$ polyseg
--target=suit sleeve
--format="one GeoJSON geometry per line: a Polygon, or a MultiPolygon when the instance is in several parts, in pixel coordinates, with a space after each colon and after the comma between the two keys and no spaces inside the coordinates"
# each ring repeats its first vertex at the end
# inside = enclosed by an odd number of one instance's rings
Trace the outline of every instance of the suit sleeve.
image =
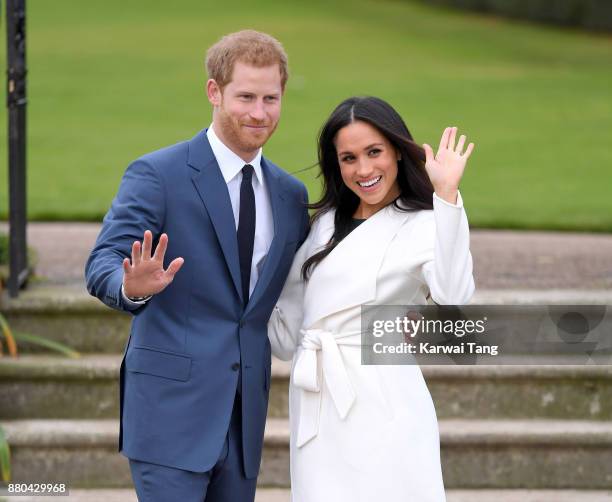
{"type": "Polygon", "coordinates": [[[473,269],[472,258],[469,247],[469,228],[466,214],[463,207],[462,196],[458,194],[457,204],[451,204],[440,198],[434,193],[433,209],[434,225],[428,225],[428,238],[432,243],[432,256],[423,266],[423,276],[430,290],[432,299],[438,304],[445,305],[461,305],[469,302],[475,290],[473,275],[473,269]]]}
{"type": "Polygon", "coordinates": [[[159,175],[153,166],[147,161],[137,160],[128,167],[123,177],[117,194],[103,221],[101,230],[85,267],[85,274],[88,292],[110,307],[136,314],[147,308],[147,304],[135,308],[124,301],[121,289],[123,278],[122,262],[126,257],[131,258],[131,244],[137,240],[141,241],[145,230],[150,230],[155,241],[164,226],[165,202],[164,187],[159,175]]]}

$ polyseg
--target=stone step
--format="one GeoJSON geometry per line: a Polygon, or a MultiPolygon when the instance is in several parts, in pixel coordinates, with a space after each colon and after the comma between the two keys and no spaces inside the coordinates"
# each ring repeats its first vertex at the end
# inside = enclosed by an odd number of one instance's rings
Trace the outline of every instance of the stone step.
{"type": "MultiPolygon", "coordinates": [[[[38,335],[63,343],[80,352],[87,353],[122,353],[129,333],[130,315],[112,310],[88,294],[83,285],[47,285],[43,284],[34,286],[25,291],[16,299],[0,298],[0,309],[7,318],[14,331],[38,335]]],[[[491,304],[536,305],[559,304],[576,305],[593,304],[612,305],[612,291],[598,290],[478,290],[473,300],[473,304],[491,304]]],[[[48,350],[22,341],[19,348],[22,353],[44,352],[48,350]]]]}
{"type": "MultiPolygon", "coordinates": [[[[16,299],[3,298],[0,309],[14,332],[41,336],[50,340],[62,343],[79,352],[108,353],[115,354],[123,352],[130,328],[131,315],[113,310],[88,294],[84,286],[37,285],[26,290],[16,299]]],[[[19,342],[19,350],[21,354],[30,353],[49,352],[45,348],[25,342],[19,342]]]]}
{"type": "MultiPolygon", "coordinates": [[[[446,488],[465,488],[590,489],[612,490],[612,422],[545,420],[473,420],[447,419],[439,421],[443,472],[446,488]]],[[[126,459],[116,452],[118,425],[116,420],[21,420],[0,422],[11,446],[14,482],[65,481],[75,488],[84,487],[109,488],[128,487],[131,483],[126,459]]],[[[288,442],[289,428],[287,419],[270,419],[266,427],[263,462],[259,482],[260,486],[289,487],[288,470],[289,461],[288,442]]]]}
{"type": "MultiPolygon", "coordinates": [[[[480,419],[503,418],[530,418],[612,420],[612,366],[606,365],[518,365],[490,366],[423,366],[421,369],[434,402],[438,418],[471,418],[480,419]]],[[[271,392],[269,408],[269,416],[282,417],[287,415],[288,403],[288,382],[290,370],[289,363],[273,358],[271,392]]]]}
{"type": "MultiPolygon", "coordinates": [[[[612,420],[612,366],[548,366],[423,366],[422,370],[435,403],[437,413],[440,418],[534,418],[612,420]]],[[[0,419],[51,418],[112,418],[118,416],[118,379],[121,356],[106,354],[93,354],[74,359],[43,355],[25,355],[18,358],[0,358],[0,419]]],[[[289,363],[274,359],[269,410],[270,417],[287,417],[289,363]]]]}
{"type": "MultiPolygon", "coordinates": [[[[446,502],[612,502],[612,491],[596,490],[523,490],[517,489],[495,490],[466,490],[457,489],[446,491],[446,502]]],[[[137,502],[136,493],[131,489],[72,489],[67,500],[71,502],[137,502]]],[[[290,493],[289,489],[264,488],[258,488],[254,502],[290,502],[290,493]]],[[[6,502],[33,502],[56,501],[58,497],[33,497],[16,496],[5,498],[6,502]]],[[[4,499],[0,498],[0,502],[4,499]]]]}

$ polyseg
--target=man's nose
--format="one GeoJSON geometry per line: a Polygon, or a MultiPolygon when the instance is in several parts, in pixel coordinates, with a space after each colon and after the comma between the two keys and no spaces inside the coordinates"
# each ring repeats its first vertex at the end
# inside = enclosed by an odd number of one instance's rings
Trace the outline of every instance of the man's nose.
{"type": "Polygon", "coordinates": [[[250,114],[253,119],[258,121],[262,121],[264,120],[266,115],[265,112],[264,105],[262,101],[256,101],[250,111],[250,114]]]}

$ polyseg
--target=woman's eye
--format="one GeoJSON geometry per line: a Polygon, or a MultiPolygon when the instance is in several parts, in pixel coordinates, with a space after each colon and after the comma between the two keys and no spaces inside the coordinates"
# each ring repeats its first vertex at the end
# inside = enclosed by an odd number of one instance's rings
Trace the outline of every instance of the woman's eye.
{"type": "Polygon", "coordinates": [[[373,149],[369,151],[369,155],[371,156],[375,156],[379,154],[382,151],[379,149],[373,149]]]}

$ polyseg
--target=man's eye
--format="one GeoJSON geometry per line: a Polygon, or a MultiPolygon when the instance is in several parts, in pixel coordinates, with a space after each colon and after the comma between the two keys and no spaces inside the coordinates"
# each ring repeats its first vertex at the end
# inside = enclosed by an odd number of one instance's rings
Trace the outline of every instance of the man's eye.
{"type": "Polygon", "coordinates": [[[267,101],[274,102],[278,100],[279,99],[275,96],[270,96],[266,97],[266,99],[267,101]]]}

